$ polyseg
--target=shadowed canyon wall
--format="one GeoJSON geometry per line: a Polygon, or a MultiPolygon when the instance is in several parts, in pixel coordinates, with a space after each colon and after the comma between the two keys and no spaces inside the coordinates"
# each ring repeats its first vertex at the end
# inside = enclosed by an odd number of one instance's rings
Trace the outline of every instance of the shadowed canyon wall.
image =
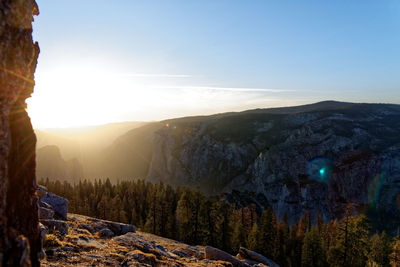
{"type": "Polygon", "coordinates": [[[36,194],[35,161],[35,148],[36,140],[29,117],[27,113],[25,100],[32,95],[34,84],[34,76],[39,50],[38,44],[32,41],[32,26],[33,16],[38,14],[37,3],[33,0],[0,0],[0,266],[39,266],[39,257],[41,249],[38,218],[38,198],[36,194]]]}

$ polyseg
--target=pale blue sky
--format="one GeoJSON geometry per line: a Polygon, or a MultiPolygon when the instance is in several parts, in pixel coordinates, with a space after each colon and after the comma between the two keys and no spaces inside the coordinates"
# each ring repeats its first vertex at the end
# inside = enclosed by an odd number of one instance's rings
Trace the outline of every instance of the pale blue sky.
{"type": "Polygon", "coordinates": [[[102,123],[127,120],[156,120],[172,117],[256,108],[308,103],[329,99],[358,102],[381,102],[400,103],[400,0],[340,0],[334,1],[286,0],[158,0],[37,0],[41,13],[34,23],[34,38],[40,43],[41,51],[36,77],[37,81],[36,92],[28,104],[35,127],[55,127],[102,123]]]}

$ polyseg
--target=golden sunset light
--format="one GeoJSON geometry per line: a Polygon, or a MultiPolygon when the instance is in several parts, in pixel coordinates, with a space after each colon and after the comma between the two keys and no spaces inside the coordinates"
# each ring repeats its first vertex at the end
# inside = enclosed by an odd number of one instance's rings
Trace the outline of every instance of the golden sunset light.
{"type": "Polygon", "coordinates": [[[106,266],[273,267],[400,267],[400,0],[338,0],[332,1],[224,0],[0,0],[0,267],[106,266]]]}

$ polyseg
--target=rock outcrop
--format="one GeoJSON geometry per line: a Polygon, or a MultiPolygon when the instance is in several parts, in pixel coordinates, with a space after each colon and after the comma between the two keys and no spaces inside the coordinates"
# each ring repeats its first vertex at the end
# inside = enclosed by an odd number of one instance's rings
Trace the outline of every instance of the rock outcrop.
{"type": "Polygon", "coordinates": [[[238,258],[241,259],[245,260],[248,259],[256,262],[259,263],[265,264],[267,266],[274,267],[278,267],[280,266],[271,260],[260,254],[242,247],[240,247],[238,255],[238,258]]]}
{"type": "Polygon", "coordinates": [[[150,266],[192,266],[200,267],[255,266],[260,267],[277,265],[267,265],[253,260],[245,259],[241,260],[221,250],[212,247],[196,246],[192,246],[169,239],[147,233],[136,231],[133,226],[130,228],[118,226],[119,229],[134,230],[126,233],[120,232],[119,235],[112,237],[113,232],[110,228],[114,227],[120,223],[101,220],[81,215],[69,213],[66,222],[70,228],[66,235],[48,234],[45,248],[47,256],[42,262],[42,266],[150,266]]]}
{"type": "MultiPolygon", "coordinates": [[[[60,218],[65,220],[66,218],[67,220],[68,204],[68,200],[59,196],[56,195],[50,192],[46,192],[41,198],[40,201],[43,203],[40,203],[41,206],[50,205],[53,212],[53,216],[55,215],[60,218]]],[[[42,210],[42,208],[46,209],[47,208],[41,207],[42,210]]]]}
{"type": "Polygon", "coordinates": [[[69,229],[68,225],[65,221],[67,220],[68,206],[68,200],[52,193],[47,191],[47,189],[43,186],[38,186],[37,193],[39,197],[39,218],[41,225],[44,225],[47,233],[53,233],[57,232],[58,234],[65,235],[67,234],[69,229]]]}
{"type": "Polygon", "coordinates": [[[235,267],[248,267],[251,266],[245,263],[246,262],[241,261],[237,258],[233,256],[228,253],[216,248],[210,246],[206,246],[205,251],[205,258],[211,260],[220,260],[224,261],[229,262],[235,267]]]}
{"type": "Polygon", "coordinates": [[[385,104],[356,104],[329,101],[304,106],[274,109],[254,110],[238,113],[222,114],[204,117],[185,118],[165,121],[165,125],[154,134],[152,159],[147,178],[151,182],[163,181],[170,184],[197,187],[211,195],[234,191],[247,192],[259,199],[265,199],[262,205],[272,207],[281,218],[286,213],[291,221],[299,219],[306,210],[313,214],[321,213],[326,220],[336,218],[342,215],[347,203],[354,203],[359,210],[370,212],[375,209],[377,215],[370,218],[386,215],[384,222],[391,231],[400,223],[400,211],[396,200],[400,193],[400,106],[385,104]]]}
{"type": "Polygon", "coordinates": [[[32,94],[34,86],[34,76],[39,50],[38,44],[33,42],[32,35],[32,27],[33,15],[38,15],[38,8],[34,0],[0,0],[0,266],[39,266],[39,257],[41,257],[41,243],[38,216],[38,199],[36,195],[35,162],[35,148],[36,140],[26,108],[25,100],[32,94]]]}
{"type": "Polygon", "coordinates": [[[36,150],[36,161],[38,162],[36,170],[36,175],[38,180],[42,179],[59,180],[61,181],[66,180],[72,182],[77,181],[84,178],[84,174],[82,165],[77,158],[73,158],[66,161],[62,156],[58,147],[54,145],[48,145],[36,150]]]}

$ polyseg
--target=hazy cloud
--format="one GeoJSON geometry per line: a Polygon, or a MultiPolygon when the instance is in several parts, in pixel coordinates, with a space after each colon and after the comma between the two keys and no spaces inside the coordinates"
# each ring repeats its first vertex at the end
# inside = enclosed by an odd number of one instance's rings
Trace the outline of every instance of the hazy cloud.
{"type": "Polygon", "coordinates": [[[268,92],[275,93],[288,92],[292,92],[296,90],[283,89],[279,89],[259,88],[251,88],[231,87],[222,87],[202,86],[160,86],[162,87],[157,87],[155,88],[166,89],[178,89],[191,90],[189,89],[198,90],[211,90],[220,91],[241,92],[268,92]]]}
{"type": "Polygon", "coordinates": [[[193,75],[179,74],[155,74],[137,73],[117,73],[119,74],[114,74],[114,76],[125,77],[136,77],[153,78],[188,78],[193,77],[193,75]]]}

